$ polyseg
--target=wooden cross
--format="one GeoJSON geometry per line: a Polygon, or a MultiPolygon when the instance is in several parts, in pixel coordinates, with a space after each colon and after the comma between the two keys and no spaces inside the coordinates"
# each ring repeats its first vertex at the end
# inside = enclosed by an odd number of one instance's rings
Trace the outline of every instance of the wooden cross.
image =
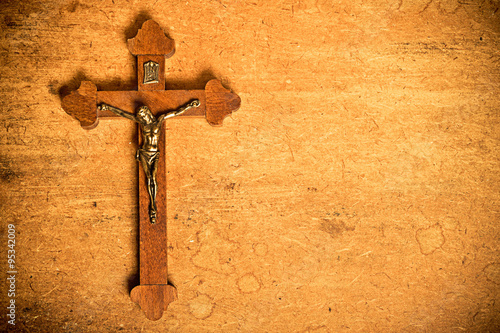
{"type": "MultiPolygon", "coordinates": [[[[96,85],[89,81],[81,82],[80,88],[62,99],[62,107],[69,114],[79,120],[82,127],[90,130],[97,126],[100,118],[117,118],[116,113],[96,107],[102,104],[106,104],[133,114],[139,106],[148,106],[154,115],[170,110],[174,110],[194,100],[199,100],[199,107],[190,109],[178,116],[183,117],[205,117],[208,123],[214,126],[221,126],[224,118],[239,108],[241,101],[237,95],[224,88],[219,80],[212,80],[207,83],[204,90],[165,90],[165,59],[171,57],[175,51],[174,41],[166,36],[158,24],[152,20],[145,22],[134,38],[128,40],[129,51],[137,57],[138,91],[98,91],[96,85]]],[[[140,284],[131,290],[131,299],[141,307],[148,319],[157,320],[161,318],[169,303],[177,299],[177,289],[168,283],[167,256],[167,221],[166,204],[165,135],[160,135],[159,145],[161,155],[158,166],[157,176],[158,188],[157,197],[158,209],[155,224],[151,223],[148,211],[149,198],[144,171],[139,167],[139,212],[140,234],[140,284]]]]}

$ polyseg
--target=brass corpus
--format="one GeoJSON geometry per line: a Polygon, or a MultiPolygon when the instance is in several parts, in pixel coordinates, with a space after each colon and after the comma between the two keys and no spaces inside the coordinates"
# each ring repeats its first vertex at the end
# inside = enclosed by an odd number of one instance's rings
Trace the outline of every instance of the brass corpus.
{"type": "Polygon", "coordinates": [[[98,106],[98,110],[108,110],[120,116],[134,121],[138,123],[140,127],[142,135],[142,144],[136,153],[136,160],[140,162],[144,170],[147,181],[147,187],[150,199],[149,212],[150,222],[155,225],[156,221],[157,211],[156,202],[157,184],[156,177],[160,155],[158,144],[161,132],[161,125],[166,119],[174,117],[183,113],[188,109],[200,106],[200,102],[196,99],[176,110],[165,113],[156,118],[147,106],[140,107],[135,115],[106,104],[102,104],[98,106]]]}

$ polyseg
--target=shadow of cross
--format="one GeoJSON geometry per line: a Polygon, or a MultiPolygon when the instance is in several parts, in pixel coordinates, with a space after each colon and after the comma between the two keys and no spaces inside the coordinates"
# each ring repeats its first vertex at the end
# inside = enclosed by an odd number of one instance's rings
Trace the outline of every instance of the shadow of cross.
{"type": "MultiPolygon", "coordinates": [[[[133,115],[137,106],[148,106],[154,116],[169,110],[175,110],[194,100],[199,100],[199,106],[185,111],[178,117],[205,117],[208,123],[214,126],[221,126],[225,117],[238,109],[241,103],[239,96],[224,88],[219,80],[210,80],[206,85],[204,90],[165,90],[165,59],[171,57],[175,51],[174,41],[166,36],[160,26],[152,20],[145,22],[134,38],[128,40],[129,51],[137,57],[138,79],[138,91],[97,91],[96,85],[89,81],[83,81],[78,89],[62,99],[62,107],[70,115],[76,118],[84,129],[92,129],[96,127],[100,118],[118,117],[116,113],[96,107],[102,104],[109,105],[133,115]]],[[[165,155],[160,155],[157,167],[157,191],[156,195],[157,209],[156,223],[151,223],[149,212],[150,195],[148,191],[146,175],[142,168],[139,168],[140,275],[140,284],[131,290],[131,299],[140,306],[149,320],[159,320],[170,303],[178,298],[176,288],[168,284],[167,255],[166,173],[165,166],[165,155]]],[[[165,135],[159,135],[158,147],[165,147],[165,135]]]]}

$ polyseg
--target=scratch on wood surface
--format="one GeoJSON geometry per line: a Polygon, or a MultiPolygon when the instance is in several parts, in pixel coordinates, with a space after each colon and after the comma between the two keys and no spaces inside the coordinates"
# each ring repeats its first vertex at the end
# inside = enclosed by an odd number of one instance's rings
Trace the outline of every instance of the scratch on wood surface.
{"type": "Polygon", "coordinates": [[[372,253],[372,251],[368,251],[358,256],[359,257],[365,256],[371,253],[372,253]]]}
{"type": "Polygon", "coordinates": [[[356,281],[358,280],[358,279],[362,274],[361,272],[357,277],[352,280],[347,286],[349,287],[350,286],[356,281]]]}
{"type": "Polygon", "coordinates": [[[58,285],[45,294],[42,295],[42,297],[44,297],[48,295],[58,288],[60,286],[58,285]]]}

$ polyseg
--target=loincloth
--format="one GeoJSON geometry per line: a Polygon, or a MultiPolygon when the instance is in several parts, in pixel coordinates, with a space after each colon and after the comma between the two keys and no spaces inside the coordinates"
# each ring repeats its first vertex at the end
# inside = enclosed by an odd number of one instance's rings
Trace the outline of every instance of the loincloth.
{"type": "Polygon", "coordinates": [[[139,162],[140,161],[142,157],[147,163],[149,165],[153,164],[153,162],[157,162],[159,160],[160,156],[160,152],[158,151],[153,152],[151,151],[147,151],[143,149],[138,149],[136,154],[136,158],[139,162]]]}

